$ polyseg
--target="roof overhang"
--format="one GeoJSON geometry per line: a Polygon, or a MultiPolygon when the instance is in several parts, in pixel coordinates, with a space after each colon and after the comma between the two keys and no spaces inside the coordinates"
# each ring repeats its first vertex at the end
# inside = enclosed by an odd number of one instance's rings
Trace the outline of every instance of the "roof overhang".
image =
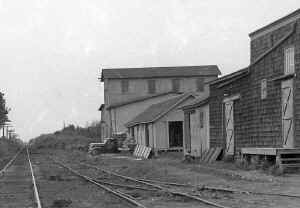
{"type": "Polygon", "coordinates": [[[253,32],[249,34],[249,38],[250,36],[251,40],[253,40],[262,36],[268,33],[278,29],[281,27],[282,27],[296,21],[296,20],[300,19],[300,9],[297,9],[297,10],[275,21],[253,32]]]}
{"type": "Polygon", "coordinates": [[[107,109],[108,110],[115,108],[121,107],[126,105],[133,104],[139,102],[140,102],[154,98],[167,95],[176,94],[183,94],[181,93],[176,92],[172,91],[170,91],[168,92],[161,93],[150,95],[144,96],[128,100],[124,101],[125,102],[120,102],[114,103],[108,106],[107,109]]]}

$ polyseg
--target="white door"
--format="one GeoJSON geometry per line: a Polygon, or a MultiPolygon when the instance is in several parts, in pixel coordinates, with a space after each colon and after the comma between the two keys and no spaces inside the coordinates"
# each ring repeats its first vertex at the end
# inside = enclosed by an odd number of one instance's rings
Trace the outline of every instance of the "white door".
{"type": "Polygon", "coordinates": [[[196,156],[196,157],[200,156],[199,149],[199,133],[198,126],[197,111],[194,111],[194,112],[190,114],[190,128],[191,148],[191,155],[196,156]]]}
{"type": "Polygon", "coordinates": [[[210,142],[209,133],[209,106],[207,105],[202,107],[199,110],[199,118],[200,134],[201,146],[202,152],[208,149],[209,149],[210,142]]]}
{"type": "Polygon", "coordinates": [[[294,146],[294,127],[293,108],[293,80],[291,79],[289,80],[282,81],[281,85],[282,97],[282,131],[283,143],[283,147],[288,148],[293,148],[294,146]]]}
{"type": "Polygon", "coordinates": [[[195,112],[195,113],[191,114],[191,129],[190,127],[191,133],[190,131],[191,139],[191,154],[194,156],[198,157],[202,155],[208,148],[209,150],[209,124],[208,126],[209,121],[209,117],[208,106],[198,108],[195,112]]]}
{"type": "Polygon", "coordinates": [[[234,101],[233,100],[225,102],[225,121],[226,139],[226,145],[225,154],[228,155],[234,155],[234,124],[233,111],[233,107],[234,101]]]}

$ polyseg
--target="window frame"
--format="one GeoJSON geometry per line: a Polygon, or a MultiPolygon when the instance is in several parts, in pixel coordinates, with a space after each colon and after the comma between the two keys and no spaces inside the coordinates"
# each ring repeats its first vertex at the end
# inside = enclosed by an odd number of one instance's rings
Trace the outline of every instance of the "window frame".
{"type": "Polygon", "coordinates": [[[129,80],[125,79],[122,79],[121,82],[121,90],[122,94],[125,94],[129,92],[129,80]]]}
{"type": "Polygon", "coordinates": [[[260,83],[261,87],[260,85],[261,95],[261,100],[263,100],[267,98],[267,93],[268,95],[267,91],[267,87],[268,83],[267,85],[267,79],[262,79],[260,83]]]}
{"type": "Polygon", "coordinates": [[[284,48],[284,74],[291,74],[295,73],[295,47],[294,45],[290,45],[284,48]]]}
{"type": "Polygon", "coordinates": [[[205,83],[204,85],[205,79],[202,77],[198,77],[196,80],[196,91],[199,92],[204,92],[205,90],[205,83]]]}
{"type": "Polygon", "coordinates": [[[175,92],[180,92],[180,79],[179,78],[175,78],[173,79],[172,80],[172,91],[175,92]]]}
{"type": "Polygon", "coordinates": [[[147,80],[148,89],[148,93],[151,94],[155,94],[156,92],[156,80],[152,79],[148,79],[150,80],[147,80]]]}

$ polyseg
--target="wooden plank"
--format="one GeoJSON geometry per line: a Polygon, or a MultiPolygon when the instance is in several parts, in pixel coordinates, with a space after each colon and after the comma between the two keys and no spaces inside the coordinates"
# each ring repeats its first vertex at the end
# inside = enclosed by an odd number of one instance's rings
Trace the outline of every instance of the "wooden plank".
{"type": "Polygon", "coordinates": [[[224,103],[229,102],[236,100],[240,98],[240,94],[238,94],[228,97],[224,98],[223,101],[224,103]]]}
{"type": "Polygon", "coordinates": [[[213,163],[211,162],[216,161],[217,158],[220,154],[222,150],[222,148],[218,147],[217,148],[216,147],[213,155],[212,155],[208,162],[209,163],[213,163]]]}
{"type": "Polygon", "coordinates": [[[145,155],[145,158],[148,159],[150,155],[152,149],[148,147],[145,155]]]}
{"type": "Polygon", "coordinates": [[[139,145],[136,155],[138,157],[139,157],[141,149],[143,148],[141,147],[143,146],[139,145]]]}
{"type": "Polygon", "coordinates": [[[209,149],[206,149],[201,155],[200,162],[203,162],[206,156],[209,151],[209,149]]]}
{"type": "Polygon", "coordinates": [[[138,147],[139,147],[138,143],[135,147],[133,154],[135,156],[136,156],[138,147]]]}
{"type": "Polygon", "coordinates": [[[134,156],[137,156],[140,146],[141,145],[137,144],[135,149],[134,156]]]}
{"type": "Polygon", "coordinates": [[[244,154],[262,155],[276,155],[276,148],[241,148],[241,153],[244,154]]]}
{"type": "Polygon", "coordinates": [[[144,156],[147,150],[147,147],[145,146],[143,146],[143,149],[140,156],[144,158],[144,156]]]}
{"type": "Polygon", "coordinates": [[[207,163],[208,163],[211,157],[214,153],[216,149],[214,148],[210,148],[210,150],[207,155],[207,157],[206,157],[204,162],[207,163]]]}
{"type": "Polygon", "coordinates": [[[141,145],[137,156],[140,157],[141,157],[142,151],[144,150],[144,146],[141,145]]]}
{"type": "Polygon", "coordinates": [[[278,154],[300,154],[300,149],[277,149],[278,154]]]}

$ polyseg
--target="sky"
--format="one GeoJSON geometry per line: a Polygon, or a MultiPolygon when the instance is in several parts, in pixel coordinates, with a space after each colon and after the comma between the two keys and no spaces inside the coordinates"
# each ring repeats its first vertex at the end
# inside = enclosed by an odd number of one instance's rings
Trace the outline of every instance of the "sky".
{"type": "Polygon", "coordinates": [[[299,8],[299,0],[276,1],[272,0],[228,0],[224,1],[216,0],[40,0],[0,0],[0,91],[4,92],[7,104],[11,109],[9,116],[13,126],[22,139],[26,141],[43,133],[48,133],[62,128],[64,123],[84,126],[89,122],[100,119],[100,113],[98,109],[103,100],[103,85],[98,80],[101,68],[118,67],[167,66],[196,65],[217,64],[224,75],[249,65],[249,33],[299,8]]]}

